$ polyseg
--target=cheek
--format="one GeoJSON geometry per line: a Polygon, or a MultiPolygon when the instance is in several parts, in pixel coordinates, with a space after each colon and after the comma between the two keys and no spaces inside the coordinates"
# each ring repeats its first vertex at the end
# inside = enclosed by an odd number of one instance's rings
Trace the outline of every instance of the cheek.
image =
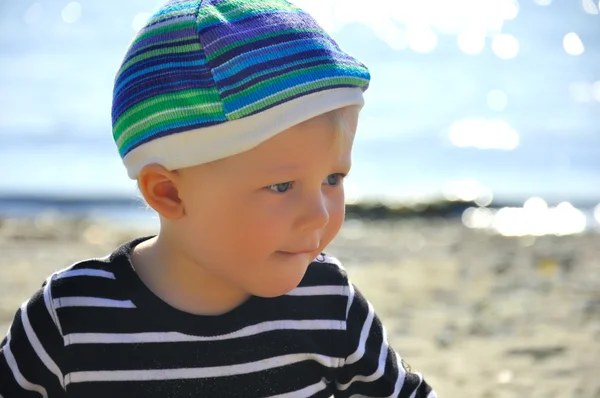
{"type": "Polygon", "coordinates": [[[213,205],[215,210],[208,216],[212,218],[212,224],[219,224],[213,229],[214,233],[211,239],[222,246],[224,241],[228,243],[227,247],[232,247],[236,249],[228,255],[237,255],[257,258],[268,255],[274,250],[279,249],[279,244],[287,236],[286,227],[286,212],[281,206],[265,200],[257,200],[254,196],[238,196],[233,200],[222,201],[213,205]]]}
{"type": "Polygon", "coordinates": [[[246,203],[238,214],[238,228],[235,234],[243,238],[245,247],[253,247],[258,248],[262,247],[269,248],[273,246],[277,246],[286,236],[289,225],[289,213],[284,206],[276,203],[265,203],[264,201],[257,203],[246,203]]]}
{"type": "Polygon", "coordinates": [[[328,207],[329,217],[329,221],[326,227],[323,235],[321,240],[321,244],[323,248],[329,244],[335,237],[337,235],[343,224],[345,216],[345,208],[343,192],[334,196],[330,202],[328,207]]]}
{"type": "Polygon", "coordinates": [[[231,242],[236,240],[238,221],[238,214],[236,210],[239,206],[232,197],[220,192],[207,192],[203,194],[199,193],[186,198],[186,215],[181,221],[183,237],[189,250],[197,256],[205,257],[209,261],[231,255],[231,242]]]}

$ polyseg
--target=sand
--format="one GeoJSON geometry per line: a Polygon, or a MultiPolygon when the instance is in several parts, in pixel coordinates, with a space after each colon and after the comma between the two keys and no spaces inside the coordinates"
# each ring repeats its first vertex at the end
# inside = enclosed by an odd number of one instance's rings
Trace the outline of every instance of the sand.
{"type": "MultiPolygon", "coordinates": [[[[349,220],[328,251],[344,263],[353,281],[372,303],[386,326],[390,342],[414,369],[421,371],[442,397],[478,397],[493,398],[516,397],[559,397],[600,398],[600,234],[594,233],[566,236],[507,238],[465,228],[459,221],[440,219],[413,219],[394,222],[365,222],[349,220]]],[[[48,274],[82,259],[105,255],[127,239],[152,233],[154,231],[114,226],[97,220],[73,219],[48,214],[34,219],[0,219],[0,330],[6,330],[18,306],[38,288],[48,274]]]]}

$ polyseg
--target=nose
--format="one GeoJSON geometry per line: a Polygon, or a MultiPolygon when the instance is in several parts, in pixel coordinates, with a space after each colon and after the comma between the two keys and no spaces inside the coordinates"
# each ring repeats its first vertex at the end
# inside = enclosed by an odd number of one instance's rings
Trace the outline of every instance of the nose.
{"type": "Polygon", "coordinates": [[[329,223],[330,216],[327,204],[327,199],[321,192],[306,198],[305,197],[302,214],[300,218],[300,225],[302,230],[315,230],[323,228],[329,223]]]}

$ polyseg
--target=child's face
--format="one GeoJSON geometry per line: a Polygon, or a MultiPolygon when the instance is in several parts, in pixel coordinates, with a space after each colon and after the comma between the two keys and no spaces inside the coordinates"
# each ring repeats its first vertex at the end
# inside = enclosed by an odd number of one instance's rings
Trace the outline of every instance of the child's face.
{"type": "Polygon", "coordinates": [[[354,119],[348,121],[351,133],[340,132],[329,115],[322,115],[287,130],[249,151],[211,163],[180,170],[180,195],[186,214],[176,222],[176,232],[188,256],[224,281],[227,285],[257,296],[270,297],[284,294],[296,287],[302,278],[309,264],[332,240],[341,228],[344,217],[344,200],[343,177],[350,170],[352,140],[357,121],[357,115],[348,116],[354,119]]]}

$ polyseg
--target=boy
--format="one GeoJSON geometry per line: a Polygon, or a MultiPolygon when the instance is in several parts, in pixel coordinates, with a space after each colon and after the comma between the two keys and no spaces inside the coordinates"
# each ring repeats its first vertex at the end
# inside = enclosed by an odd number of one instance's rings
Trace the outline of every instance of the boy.
{"type": "Polygon", "coordinates": [[[112,131],[130,178],[135,179],[146,201],[161,217],[160,234],[125,243],[107,258],[82,261],[49,277],[42,288],[19,309],[0,351],[0,396],[7,397],[330,397],[436,397],[419,373],[413,373],[388,345],[385,331],[371,306],[349,280],[339,261],[322,253],[341,228],[344,216],[343,179],[350,169],[351,146],[369,77],[366,67],[343,51],[306,13],[284,0],[170,0],[154,15],[129,48],[115,82],[112,131]]]}

